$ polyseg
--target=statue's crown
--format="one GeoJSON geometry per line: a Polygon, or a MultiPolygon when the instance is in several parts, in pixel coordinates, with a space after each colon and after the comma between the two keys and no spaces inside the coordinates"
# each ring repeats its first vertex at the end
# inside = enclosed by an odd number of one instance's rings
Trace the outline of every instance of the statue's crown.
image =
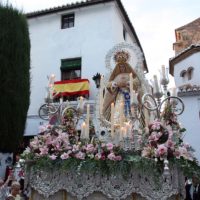
{"type": "Polygon", "coordinates": [[[114,60],[116,63],[123,62],[127,62],[129,60],[130,56],[128,52],[123,50],[116,52],[114,56],[114,60]]]}

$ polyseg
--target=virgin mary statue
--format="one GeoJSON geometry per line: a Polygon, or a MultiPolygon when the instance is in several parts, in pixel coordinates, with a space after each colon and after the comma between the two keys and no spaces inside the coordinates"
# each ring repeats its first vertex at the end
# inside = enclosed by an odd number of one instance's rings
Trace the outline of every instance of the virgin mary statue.
{"type": "Polygon", "coordinates": [[[119,119],[119,108],[121,103],[123,103],[124,107],[124,116],[127,117],[129,116],[131,111],[130,100],[130,74],[132,75],[133,81],[133,90],[135,90],[135,92],[139,92],[139,88],[141,84],[135,72],[132,67],[128,64],[128,61],[130,57],[129,53],[123,50],[118,52],[114,55],[114,60],[116,64],[116,65],[110,76],[106,91],[105,93],[103,107],[102,115],[108,120],[110,120],[111,108],[111,103],[114,103],[115,107],[115,114],[114,119],[115,117],[115,122],[118,123],[119,119]]]}

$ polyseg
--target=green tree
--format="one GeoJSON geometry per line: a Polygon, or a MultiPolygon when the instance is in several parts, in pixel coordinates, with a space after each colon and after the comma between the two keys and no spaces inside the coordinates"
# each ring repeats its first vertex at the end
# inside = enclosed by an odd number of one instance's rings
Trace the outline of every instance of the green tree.
{"type": "Polygon", "coordinates": [[[30,43],[27,20],[25,15],[21,12],[14,8],[10,5],[0,5],[0,96],[0,152],[15,152],[17,148],[23,137],[25,126],[28,108],[29,108],[30,88],[30,43]]]}

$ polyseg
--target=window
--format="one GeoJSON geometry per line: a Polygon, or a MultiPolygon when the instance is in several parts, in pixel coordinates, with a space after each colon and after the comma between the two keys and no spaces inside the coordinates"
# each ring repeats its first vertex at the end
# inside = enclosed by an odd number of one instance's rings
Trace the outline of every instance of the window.
{"type": "Polygon", "coordinates": [[[182,70],[180,74],[180,78],[181,76],[184,83],[186,81],[187,71],[186,70],[182,70]]]}
{"type": "Polygon", "coordinates": [[[189,67],[187,70],[188,80],[191,80],[193,76],[194,67],[193,69],[193,67],[189,67]]]}
{"type": "Polygon", "coordinates": [[[61,79],[64,80],[81,79],[81,58],[76,58],[74,59],[67,59],[61,60],[61,79]]]}
{"type": "Polygon", "coordinates": [[[180,32],[176,32],[177,41],[180,41],[181,39],[181,33],[180,32]]]}
{"type": "Polygon", "coordinates": [[[186,75],[186,70],[182,70],[180,74],[180,77],[185,77],[186,75]]]}
{"type": "Polygon", "coordinates": [[[74,27],[74,13],[72,14],[62,15],[61,22],[61,28],[64,29],[74,27]]]}

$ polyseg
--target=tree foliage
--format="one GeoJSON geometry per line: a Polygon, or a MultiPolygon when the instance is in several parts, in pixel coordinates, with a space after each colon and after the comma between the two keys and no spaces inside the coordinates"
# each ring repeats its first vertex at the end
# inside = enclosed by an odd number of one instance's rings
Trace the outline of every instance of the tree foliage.
{"type": "Polygon", "coordinates": [[[2,152],[15,152],[23,136],[26,120],[27,113],[29,105],[30,89],[30,42],[29,37],[28,26],[25,15],[21,12],[9,5],[0,5],[0,81],[1,79],[0,86],[0,150],[2,152]]]}

